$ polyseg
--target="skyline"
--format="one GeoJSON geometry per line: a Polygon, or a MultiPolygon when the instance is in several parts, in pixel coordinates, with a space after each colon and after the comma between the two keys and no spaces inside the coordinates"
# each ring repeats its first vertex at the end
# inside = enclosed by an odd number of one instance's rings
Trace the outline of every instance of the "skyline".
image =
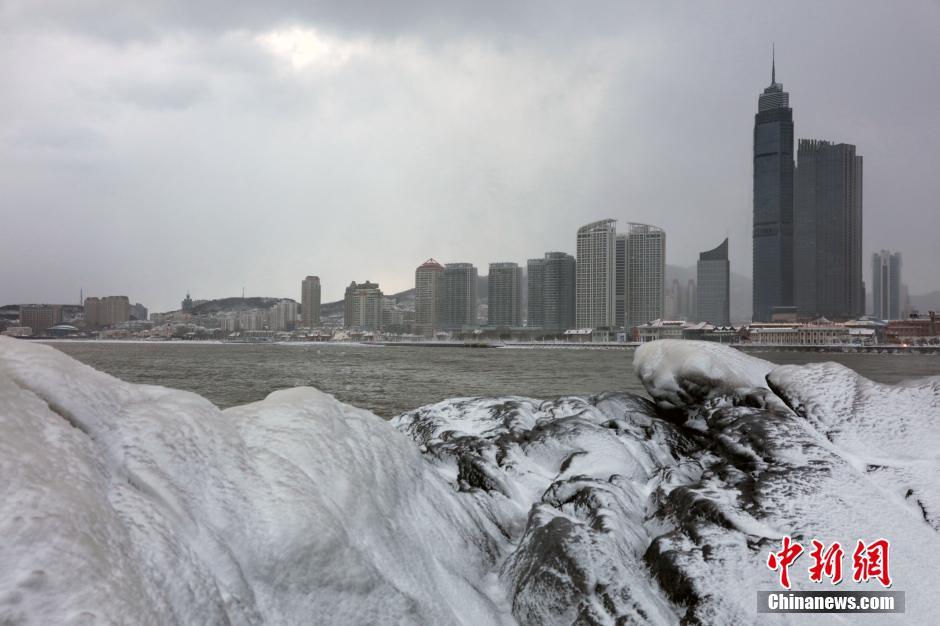
{"type": "Polygon", "coordinates": [[[1,134],[0,266],[6,268],[0,291],[3,303],[76,301],[80,287],[88,294],[123,293],[157,311],[174,309],[186,288],[202,299],[246,294],[297,297],[297,275],[320,275],[324,302],[340,300],[350,278],[369,277],[390,294],[412,288],[416,262],[429,257],[484,266],[499,259],[523,264],[551,249],[574,254],[577,227],[601,219],[659,224],[670,236],[668,264],[692,268],[699,253],[730,237],[732,271],[750,277],[751,141],[754,102],[770,77],[770,43],[776,41],[777,78],[790,94],[798,138],[822,138],[855,144],[866,157],[864,259],[883,248],[904,253],[905,281],[915,295],[940,288],[933,273],[940,256],[930,234],[940,230],[940,182],[932,175],[931,158],[940,138],[932,111],[940,76],[929,26],[940,18],[940,7],[924,3],[899,14],[888,7],[838,3],[795,10],[742,4],[728,14],[694,6],[656,11],[610,6],[591,14],[560,10],[541,16],[530,6],[504,9],[507,27],[467,8],[402,6],[400,14],[319,7],[312,16],[287,3],[265,16],[237,6],[220,26],[193,14],[170,15],[154,8],[116,10],[108,20],[45,14],[40,6],[9,5],[1,22],[0,70],[11,95],[0,106],[7,125],[1,134]],[[897,45],[886,51],[871,44],[886,27],[898,32],[897,45]]]}

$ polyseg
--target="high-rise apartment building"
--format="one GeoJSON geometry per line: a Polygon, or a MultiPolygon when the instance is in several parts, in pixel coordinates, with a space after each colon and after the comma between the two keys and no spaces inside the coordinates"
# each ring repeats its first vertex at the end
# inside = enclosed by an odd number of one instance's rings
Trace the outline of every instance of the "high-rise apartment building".
{"type": "Polygon", "coordinates": [[[576,326],[586,328],[613,327],[615,323],[616,305],[616,220],[606,219],[583,226],[577,230],[576,303],[576,326]]]}
{"type": "Polygon", "coordinates": [[[793,222],[794,168],[793,150],[794,130],[792,110],[789,105],[789,95],[775,79],[775,64],[772,64],[772,83],[760,95],[755,120],[753,140],[753,315],[754,321],[770,321],[775,310],[793,308],[793,265],[794,261],[793,222]]]}
{"type": "Polygon", "coordinates": [[[298,303],[290,299],[283,299],[270,308],[268,315],[268,329],[276,331],[291,331],[295,328],[297,317],[298,303]]]}
{"type": "Polygon", "coordinates": [[[528,326],[542,329],[548,332],[561,332],[575,327],[576,275],[576,260],[571,255],[561,252],[547,252],[542,259],[530,259],[527,264],[528,272],[527,282],[528,286],[528,326]]]}
{"type": "Polygon", "coordinates": [[[495,327],[521,327],[522,322],[523,273],[521,268],[517,263],[509,262],[490,263],[488,277],[488,325],[495,327]]]}
{"type": "Polygon", "coordinates": [[[698,321],[725,326],[730,324],[730,265],[728,253],[728,239],[727,238],[716,248],[700,253],[697,265],[697,302],[696,309],[698,321]]]}
{"type": "Polygon", "coordinates": [[[699,320],[696,313],[697,303],[697,289],[695,279],[689,279],[684,285],[675,277],[665,290],[664,319],[671,320],[680,320],[693,322],[699,320]]]}
{"type": "Polygon", "coordinates": [[[664,307],[664,292],[666,233],[660,228],[648,224],[629,223],[625,246],[625,326],[631,328],[662,318],[664,307]]]}
{"type": "Polygon", "coordinates": [[[264,330],[268,325],[269,320],[266,312],[262,310],[251,310],[238,313],[237,320],[238,329],[245,331],[253,331],[264,330]]]}
{"type": "Polygon", "coordinates": [[[301,310],[302,325],[307,328],[313,328],[320,325],[321,288],[319,276],[308,276],[302,281],[301,310]]]}
{"type": "Polygon", "coordinates": [[[849,144],[834,144],[827,141],[800,139],[798,147],[798,160],[796,170],[794,220],[795,260],[794,267],[795,303],[798,315],[807,318],[823,316],[833,320],[848,319],[863,315],[865,306],[862,270],[862,157],[856,154],[856,146],[849,144]]]}
{"type": "Polygon", "coordinates": [[[238,315],[236,312],[229,312],[225,313],[220,313],[218,317],[219,321],[219,328],[226,333],[232,333],[239,330],[238,315]]]}
{"type": "Polygon", "coordinates": [[[441,280],[442,292],[442,327],[447,330],[459,330],[478,326],[477,315],[477,306],[478,302],[477,291],[478,273],[476,267],[469,263],[449,263],[444,266],[441,280]]]}
{"type": "Polygon", "coordinates": [[[680,320],[681,296],[681,290],[678,279],[674,278],[670,284],[666,286],[664,301],[664,319],[669,320],[680,320]]]}
{"type": "Polygon", "coordinates": [[[872,254],[872,275],[873,317],[885,320],[894,320],[903,319],[903,292],[901,272],[902,268],[902,258],[901,253],[892,253],[886,250],[872,254]]]}
{"type": "Polygon", "coordinates": [[[383,301],[384,296],[377,283],[366,282],[358,284],[353,282],[346,288],[345,295],[344,326],[348,328],[366,331],[374,331],[381,330],[383,301]]]}
{"type": "Polygon", "coordinates": [[[34,336],[43,334],[50,328],[62,322],[62,309],[61,305],[24,304],[20,306],[19,314],[20,326],[30,328],[34,336]]]}
{"type": "Polygon", "coordinates": [[[685,320],[693,322],[699,321],[697,310],[697,285],[695,279],[690,278],[687,282],[686,286],[683,292],[683,303],[682,316],[685,320]]]}
{"type": "Polygon", "coordinates": [[[431,257],[415,270],[415,332],[420,335],[431,337],[442,328],[442,311],[443,299],[442,276],[444,272],[444,267],[431,257]]]}
{"type": "Polygon", "coordinates": [[[387,332],[402,333],[405,328],[405,310],[400,308],[396,298],[391,296],[387,296],[383,298],[382,315],[382,329],[387,332]]]}
{"type": "Polygon", "coordinates": [[[664,308],[665,248],[665,232],[658,227],[644,224],[630,223],[627,232],[618,236],[616,232],[616,220],[610,219],[592,223],[580,228],[577,235],[576,298],[576,326],[594,328],[619,326],[634,327],[663,317],[664,308]]]}
{"type": "Polygon", "coordinates": [[[541,328],[544,324],[544,305],[543,290],[546,258],[541,258],[527,260],[526,279],[527,283],[526,326],[533,328],[541,328]]]}
{"type": "Polygon", "coordinates": [[[136,303],[129,307],[129,317],[140,321],[144,321],[148,320],[148,315],[149,313],[147,307],[146,307],[140,303],[136,303]]]}
{"type": "Polygon", "coordinates": [[[84,308],[84,322],[87,327],[105,327],[128,321],[130,305],[128,296],[108,296],[103,298],[91,297],[85,299],[84,308]]]}

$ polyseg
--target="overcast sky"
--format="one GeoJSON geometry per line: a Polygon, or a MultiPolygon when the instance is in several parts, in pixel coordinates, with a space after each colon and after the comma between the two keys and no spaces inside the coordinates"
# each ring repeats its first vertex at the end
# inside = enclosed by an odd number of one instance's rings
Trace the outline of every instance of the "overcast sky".
{"type": "Polygon", "coordinates": [[[414,268],[427,258],[474,262],[484,275],[489,262],[532,258],[552,249],[574,252],[577,226],[602,218],[653,223],[667,230],[667,263],[685,266],[729,235],[733,270],[751,276],[752,130],[758,95],[769,82],[771,41],[777,42],[777,78],[791,94],[797,136],[853,142],[865,159],[865,276],[873,249],[902,250],[905,278],[914,294],[940,288],[940,34],[940,2],[674,3],[583,2],[367,2],[97,1],[0,0],[0,303],[78,302],[80,287],[88,295],[125,294],[157,311],[176,308],[188,289],[196,299],[251,294],[300,298],[300,280],[309,273],[321,276],[324,301],[339,299],[349,281],[372,279],[389,294],[413,286],[414,268]]]}

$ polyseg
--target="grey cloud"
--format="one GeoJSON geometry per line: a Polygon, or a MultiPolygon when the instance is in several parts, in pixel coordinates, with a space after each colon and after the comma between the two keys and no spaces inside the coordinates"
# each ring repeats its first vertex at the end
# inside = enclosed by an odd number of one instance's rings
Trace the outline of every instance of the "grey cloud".
{"type": "Polygon", "coordinates": [[[91,128],[80,126],[51,125],[20,128],[10,133],[7,143],[13,150],[33,152],[42,151],[65,152],[86,152],[106,147],[107,141],[105,135],[91,128]]]}
{"type": "Polygon", "coordinates": [[[190,80],[140,79],[134,78],[117,84],[113,88],[113,92],[122,99],[144,108],[159,110],[182,110],[188,108],[207,96],[209,89],[208,80],[190,80]]]}
{"type": "MultiPolygon", "coordinates": [[[[300,23],[326,28],[345,35],[363,33],[392,37],[416,34],[431,38],[460,36],[505,35],[539,36],[552,34],[615,35],[633,22],[651,15],[653,7],[610,0],[598,1],[579,7],[566,3],[548,3],[530,0],[509,3],[492,0],[473,2],[422,0],[404,0],[393,2],[378,0],[361,1],[271,0],[267,2],[216,0],[193,2],[178,0],[126,2],[107,0],[78,4],[65,0],[36,3],[29,0],[8,0],[3,10],[4,22],[18,27],[71,30],[117,42],[158,39],[172,32],[193,31],[209,34],[233,30],[261,30],[300,23]]],[[[656,11],[674,13],[677,9],[657,7],[656,11]]]]}
{"type": "Polygon", "coordinates": [[[48,250],[49,259],[0,280],[0,301],[63,300],[83,285],[88,293],[122,292],[156,310],[174,306],[187,288],[200,297],[250,294],[295,296],[300,276],[320,274],[326,299],[339,297],[348,281],[372,278],[390,292],[410,286],[415,265],[428,257],[474,261],[484,273],[487,261],[527,259],[552,249],[573,251],[576,226],[603,217],[654,223],[666,228],[669,264],[692,265],[698,253],[730,235],[733,271],[750,276],[751,134],[757,96],[769,80],[769,42],[777,41],[779,78],[790,92],[799,136],[853,141],[866,158],[865,252],[887,247],[905,252],[905,275],[915,294],[937,288],[940,181],[933,175],[940,128],[934,121],[940,83],[935,26],[940,20],[938,4],[926,2],[897,5],[852,2],[635,4],[376,2],[99,2],[6,2],[0,10],[0,79],[9,88],[0,106],[5,128],[0,145],[0,266],[10,267],[27,250],[48,250]],[[258,43],[259,34],[294,27],[314,29],[331,46],[364,46],[366,52],[325,67],[294,68],[258,43]],[[63,216],[69,228],[50,233],[39,216],[63,216]],[[81,156],[82,170],[62,161],[61,153],[81,156]]]}

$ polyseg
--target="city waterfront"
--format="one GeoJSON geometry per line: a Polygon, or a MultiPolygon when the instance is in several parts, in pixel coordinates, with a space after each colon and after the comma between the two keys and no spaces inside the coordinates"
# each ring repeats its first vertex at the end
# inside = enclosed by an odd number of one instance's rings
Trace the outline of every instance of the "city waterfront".
{"type": "MultiPolygon", "coordinates": [[[[76,341],[51,343],[56,348],[89,365],[130,382],[161,385],[200,393],[222,408],[260,400],[274,390],[305,385],[314,386],[342,400],[389,418],[415,407],[454,397],[520,395],[544,399],[606,391],[644,392],[633,371],[633,349],[489,349],[457,348],[438,350],[419,347],[389,347],[354,344],[225,344],[174,342],[149,343],[76,341]]],[[[782,365],[829,361],[837,361],[878,382],[894,383],[918,377],[940,375],[940,357],[935,355],[796,352],[766,349],[756,356],[782,365]]]]}

